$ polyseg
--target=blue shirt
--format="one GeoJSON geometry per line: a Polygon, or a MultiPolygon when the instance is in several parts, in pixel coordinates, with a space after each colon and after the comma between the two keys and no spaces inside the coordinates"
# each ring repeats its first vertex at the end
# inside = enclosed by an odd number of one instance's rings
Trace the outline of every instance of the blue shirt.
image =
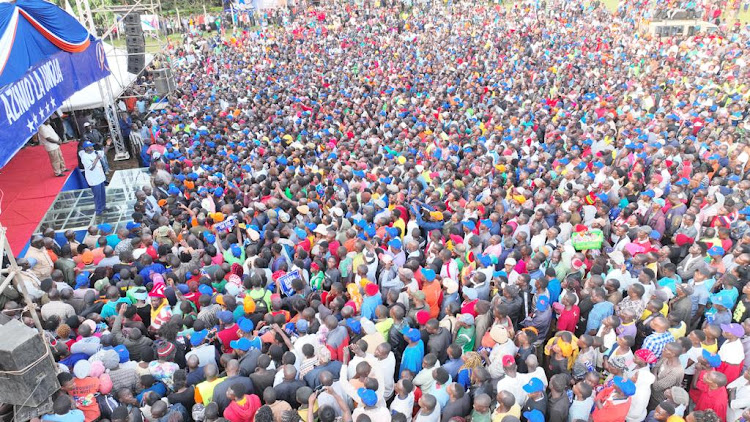
{"type": "Polygon", "coordinates": [[[368,319],[372,321],[376,320],[375,313],[376,307],[382,304],[382,298],[380,294],[376,294],[375,296],[364,296],[361,309],[361,316],[368,319]]]}
{"type": "Polygon", "coordinates": [[[588,316],[586,330],[588,332],[593,330],[596,331],[598,330],[602,323],[603,319],[613,314],[614,310],[614,305],[610,302],[605,300],[594,305],[588,316]]]}
{"type": "Polygon", "coordinates": [[[161,397],[165,397],[167,389],[164,383],[160,382],[155,382],[152,386],[141,391],[136,397],[136,399],[139,403],[142,402],[143,397],[147,392],[152,391],[156,393],[161,397]]]}
{"type": "Polygon", "coordinates": [[[44,415],[41,419],[45,421],[64,422],[83,422],[85,418],[83,412],[78,409],[72,409],[67,413],[62,415],[56,414],[50,414],[44,415]]]}
{"type": "Polygon", "coordinates": [[[417,344],[413,346],[407,346],[402,355],[402,359],[399,371],[399,375],[406,369],[410,370],[412,373],[417,374],[422,368],[422,362],[424,355],[424,345],[422,340],[419,340],[417,344]]]}
{"type": "Polygon", "coordinates": [[[459,358],[460,359],[450,359],[445,362],[442,366],[448,373],[452,379],[458,379],[458,374],[460,367],[464,364],[463,360],[459,358]]]}
{"type": "Polygon", "coordinates": [[[560,281],[556,278],[551,278],[548,283],[547,289],[550,295],[550,303],[554,303],[558,301],[561,291],[561,285],[560,281]]]}
{"type": "Polygon", "coordinates": [[[663,350],[666,344],[676,341],[675,340],[672,334],[668,331],[662,333],[657,333],[655,332],[645,338],[643,343],[642,348],[647,349],[651,351],[655,354],[657,358],[660,358],[663,350]]]}

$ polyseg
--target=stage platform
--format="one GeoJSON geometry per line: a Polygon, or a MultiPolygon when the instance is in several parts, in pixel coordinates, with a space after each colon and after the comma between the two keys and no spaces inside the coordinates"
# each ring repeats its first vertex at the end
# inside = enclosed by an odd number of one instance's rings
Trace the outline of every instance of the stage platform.
{"type": "Polygon", "coordinates": [[[149,183],[149,176],[146,168],[139,168],[116,171],[106,189],[108,210],[97,220],[94,213],[95,208],[93,195],[90,189],[73,190],[60,192],[40,222],[40,226],[45,223],[52,227],[59,233],[67,230],[84,231],[90,226],[106,222],[110,224],[115,228],[125,225],[132,220],[131,215],[133,211],[133,206],[136,200],[135,195],[136,190],[149,183]]]}
{"type": "Polygon", "coordinates": [[[77,165],[77,142],[72,142],[61,145],[62,152],[67,168],[72,170],[63,177],[55,177],[53,173],[47,153],[42,146],[32,146],[21,149],[0,172],[0,221],[7,229],[7,237],[14,254],[18,255],[29,241],[30,237],[37,229],[47,210],[54,201],[68,180],[75,181],[80,176],[75,174],[77,165]]]}

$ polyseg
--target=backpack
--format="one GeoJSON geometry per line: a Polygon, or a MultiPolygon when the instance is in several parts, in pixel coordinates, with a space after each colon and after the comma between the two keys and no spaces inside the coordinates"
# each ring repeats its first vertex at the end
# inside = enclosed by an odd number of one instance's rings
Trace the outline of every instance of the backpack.
{"type": "Polygon", "coordinates": [[[99,394],[95,397],[101,413],[101,419],[111,419],[112,413],[116,408],[120,406],[118,402],[110,395],[99,394]]]}

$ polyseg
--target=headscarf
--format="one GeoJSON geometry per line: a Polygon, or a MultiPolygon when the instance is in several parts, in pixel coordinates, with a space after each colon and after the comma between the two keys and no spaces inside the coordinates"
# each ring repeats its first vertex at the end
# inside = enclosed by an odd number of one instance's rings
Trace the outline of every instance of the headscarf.
{"type": "Polygon", "coordinates": [[[482,360],[480,355],[477,352],[472,351],[464,353],[463,358],[464,363],[459,370],[467,369],[471,370],[482,365],[482,360]]]}

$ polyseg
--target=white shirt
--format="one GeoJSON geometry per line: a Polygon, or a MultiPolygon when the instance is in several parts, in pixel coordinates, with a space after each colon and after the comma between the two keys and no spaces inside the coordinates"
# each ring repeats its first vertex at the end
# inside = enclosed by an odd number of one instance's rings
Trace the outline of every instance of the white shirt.
{"type": "Polygon", "coordinates": [[[750,386],[744,376],[740,376],[727,386],[728,389],[736,388],[735,399],[730,401],[727,413],[727,421],[735,421],[740,418],[744,410],[750,407],[750,386]]]}
{"type": "Polygon", "coordinates": [[[407,422],[411,422],[412,418],[412,414],[414,403],[414,396],[413,392],[408,394],[406,398],[402,399],[396,395],[393,401],[390,406],[391,412],[396,412],[404,414],[407,422]]]}
{"type": "Polygon", "coordinates": [[[377,360],[378,364],[377,367],[383,378],[384,384],[384,397],[387,399],[393,395],[394,391],[394,376],[396,364],[395,356],[393,352],[389,352],[388,356],[382,360],[377,360]]]}
{"type": "Polygon", "coordinates": [[[84,175],[89,186],[96,186],[106,181],[106,177],[102,165],[101,158],[96,164],[92,171],[91,167],[98,156],[102,156],[102,151],[94,151],[88,154],[85,150],[79,151],[79,156],[84,167],[84,175]]]}
{"type": "Polygon", "coordinates": [[[718,354],[723,362],[725,362],[730,365],[734,365],[743,364],[745,356],[744,353],[744,349],[741,342],[738,339],[730,342],[726,340],[719,349],[718,354]]]}
{"type": "Polygon", "coordinates": [[[51,138],[59,142],[60,138],[51,126],[46,124],[44,124],[39,127],[38,133],[39,135],[38,137],[40,142],[44,147],[45,151],[53,151],[59,149],[61,145],[47,141],[47,138],[51,138]]]}
{"type": "Polygon", "coordinates": [[[516,404],[523,408],[527,398],[527,395],[523,389],[525,384],[523,375],[517,373],[515,377],[510,377],[506,375],[505,377],[498,381],[496,388],[496,392],[503,391],[511,392],[516,400],[516,404]]]}

